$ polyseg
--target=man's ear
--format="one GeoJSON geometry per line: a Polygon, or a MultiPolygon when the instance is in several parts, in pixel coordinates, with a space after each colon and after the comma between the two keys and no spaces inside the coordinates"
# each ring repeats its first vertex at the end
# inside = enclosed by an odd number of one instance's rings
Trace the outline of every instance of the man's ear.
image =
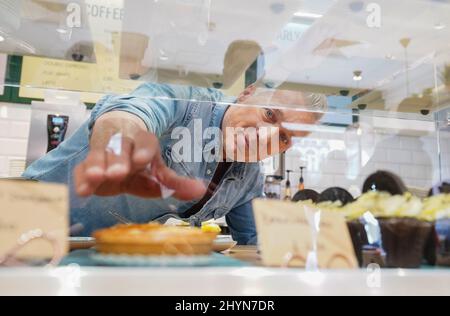
{"type": "Polygon", "coordinates": [[[238,103],[242,103],[245,101],[255,93],[257,88],[256,85],[250,85],[239,95],[238,99],[238,103]]]}

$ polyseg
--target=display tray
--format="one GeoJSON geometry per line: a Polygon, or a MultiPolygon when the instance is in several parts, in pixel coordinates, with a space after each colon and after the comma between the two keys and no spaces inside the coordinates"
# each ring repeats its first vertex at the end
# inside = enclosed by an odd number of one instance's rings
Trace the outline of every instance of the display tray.
{"type": "Polygon", "coordinates": [[[78,265],[84,267],[114,266],[129,267],[196,267],[200,266],[207,267],[239,267],[248,266],[249,264],[243,261],[232,258],[218,253],[214,253],[209,256],[195,257],[174,257],[170,258],[166,257],[148,257],[138,256],[134,257],[130,256],[109,256],[101,255],[93,249],[89,250],[77,250],[71,253],[61,261],[60,266],[78,265]]]}

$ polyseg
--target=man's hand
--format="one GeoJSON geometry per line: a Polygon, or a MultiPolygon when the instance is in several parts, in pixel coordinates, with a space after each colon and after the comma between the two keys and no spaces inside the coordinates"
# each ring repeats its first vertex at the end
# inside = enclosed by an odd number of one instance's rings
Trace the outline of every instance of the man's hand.
{"type": "Polygon", "coordinates": [[[114,112],[103,115],[96,123],[90,145],[90,152],[85,161],[75,168],[75,180],[76,192],[84,198],[92,195],[105,196],[114,196],[122,194],[129,194],[144,198],[161,198],[161,184],[175,191],[174,197],[181,200],[192,200],[202,198],[206,192],[206,186],[200,181],[179,176],[172,170],[166,166],[161,156],[159,141],[155,135],[146,131],[145,124],[136,116],[122,112],[114,112]],[[117,155],[107,148],[111,137],[118,133],[123,133],[121,155],[117,155]]]}

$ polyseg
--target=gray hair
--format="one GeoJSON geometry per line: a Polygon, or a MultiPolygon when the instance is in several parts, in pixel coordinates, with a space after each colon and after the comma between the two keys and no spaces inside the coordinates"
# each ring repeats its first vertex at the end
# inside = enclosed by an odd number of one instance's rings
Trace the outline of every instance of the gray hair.
{"type": "Polygon", "coordinates": [[[299,109],[307,111],[316,112],[322,116],[328,109],[328,100],[326,94],[314,93],[305,91],[293,90],[283,90],[268,88],[265,86],[262,87],[255,84],[257,88],[254,97],[267,97],[267,104],[270,105],[283,107],[295,109],[299,109]],[[274,94],[282,91],[293,94],[296,93],[300,94],[304,101],[304,104],[293,103],[285,104],[272,104],[271,100],[274,94]]]}

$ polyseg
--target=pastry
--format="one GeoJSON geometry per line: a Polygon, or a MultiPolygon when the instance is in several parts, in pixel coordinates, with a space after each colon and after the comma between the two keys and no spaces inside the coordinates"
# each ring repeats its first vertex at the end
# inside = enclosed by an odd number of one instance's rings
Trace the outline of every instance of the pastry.
{"type": "Polygon", "coordinates": [[[371,191],[386,192],[390,193],[392,195],[402,195],[407,192],[407,188],[403,181],[396,175],[390,172],[386,171],[378,171],[368,177],[363,186],[363,194],[371,191]]]}
{"type": "Polygon", "coordinates": [[[354,201],[354,197],[346,190],[342,188],[336,187],[334,188],[330,188],[326,190],[321,194],[320,194],[318,202],[334,202],[338,201],[342,203],[343,207],[344,206],[354,201]]]}
{"type": "Polygon", "coordinates": [[[442,194],[438,195],[435,195],[424,200],[424,203],[422,216],[427,220],[434,223],[434,234],[429,241],[427,251],[427,258],[434,259],[437,265],[444,266],[450,266],[450,194],[442,194]],[[435,255],[433,258],[433,252],[434,251],[435,255]]]}
{"type": "Polygon", "coordinates": [[[292,200],[293,202],[306,201],[310,200],[315,203],[317,203],[319,200],[319,193],[313,190],[307,189],[297,192],[292,200]]]}
{"type": "Polygon", "coordinates": [[[444,182],[443,182],[430,189],[429,193],[429,197],[430,197],[443,194],[450,194],[450,181],[446,181],[444,182]]]}
{"type": "MultiPolygon", "coordinates": [[[[392,195],[384,191],[369,191],[354,202],[345,207],[345,212],[348,218],[355,220],[365,214],[363,213],[370,212],[377,219],[380,227],[382,246],[386,254],[386,266],[393,268],[416,268],[420,267],[426,251],[426,247],[430,241],[433,229],[433,224],[427,221],[423,213],[423,204],[420,198],[416,197],[409,193],[401,195],[392,195]]],[[[432,256],[427,256],[431,264],[433,260],[432,256]]]]}
{"type": "Polygon", "coordinates": [[[204,232],[201,229],[188,227],[169,227],[154,223],[142,225],[119,225],[108,229],[100,230],[94,233],[94,237],[97,241],[97,250],[103,254],[134,255],[147,255],[151,256],[158,255],[172,256],[185,255],[206,255],[211,254],[213,243],[217,235],[216,233],[204,232]]]}
{"type": "Polygon", "coordinates": [[[433,227],[431,223],[412,218],[386,218],[382,219],[379,219],[384,251],[385,249],[387,257],[386,259],[387,267],[392,268],[420,268],[425,252],[425,247],[433,227]]]}

